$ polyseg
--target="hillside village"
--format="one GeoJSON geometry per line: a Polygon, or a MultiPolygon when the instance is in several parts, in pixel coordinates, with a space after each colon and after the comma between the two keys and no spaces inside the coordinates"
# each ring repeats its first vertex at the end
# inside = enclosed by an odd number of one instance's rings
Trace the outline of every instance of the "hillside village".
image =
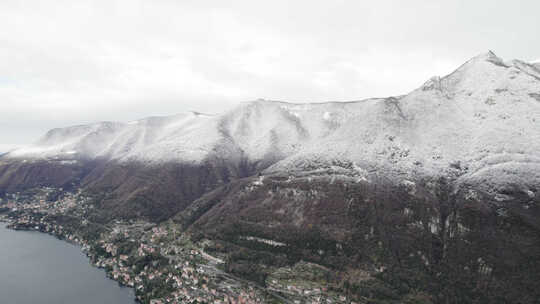
{"type": "Polygon", "coordinates": [[[51,234],[59,238],[80,246],[93,265],[104,269],[109,277],[125,287],[134,288],[137,302],[154,304],[169,303],[296,303],[355,303],[344,296],[328,290],[324,284],[304,280],[296,277],[297,272],[314,270],[314,265],[303,262],[293,268],[283,267],[276,270],[275,274],[267,278],[264,287],[234,276],[224,271],[227,257],[214,256],[206,252],[203,247],[209,240],[193,244],[188,235],[171,222],[166,222],[158,225],[143,221],[115,221],[111,224],[104,225],[92,222],[88,219],[94,208],[92,200],[81,193],[67,193],[62,190],[44,187],[37,190],[32,193],[8,195],[0,201],[1,219],[9,222],[8,227],[14,229],[35,230],[51,234]]]}

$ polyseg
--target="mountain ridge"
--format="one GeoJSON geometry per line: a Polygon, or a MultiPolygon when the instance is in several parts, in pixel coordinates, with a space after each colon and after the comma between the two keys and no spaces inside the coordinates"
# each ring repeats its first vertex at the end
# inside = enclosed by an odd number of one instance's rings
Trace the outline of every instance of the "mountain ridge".
{"type": "MultiPolygon", "coordinates": [[[[460,172],[461,176],[470,180],[490,180],[496,185],[499,179],[515,178],[536,183],[540,180],[540,154],[540,70],[533,65],[517,60],[506,62],[490,51],[474,57],[444,77],[434,77],[408,94],[397,97],[375,98],[346,102],[306,103],[293,103],[260,99],[242,103],[222,114],[208,115],[195,112],[187,112],[171,116],[149,117],[125,123],[105,122],[50,130],[36,145],[8,152],[2,159],[50,159],[76,161],[83,159],[121,162],[139,162],[148,165],[157,165],[168,162],[195,165],[211,161],[224,162],[236,167],[245,162],[266,173],[306,171],[307,167],[329,167],[337,161],[344,161],[365,168],[377,168],[390,174],[427,176],[435,175],[458,163],[476,173],[460,172]],[[511,177],[507,171],[515,171],[511,177]],[[503,171],[504,178],[498,178],[503,171]]],[[[348,170],[354,175],[357,170],[348,170]]]]}
{"type": "Polygon", "coordinates": [[[191,166],[211,166],[227,167],[243,176],[259,172],[266,174],[286,173],[291,174],[339,169],[340,173],[350,176],[362,176],[366,170],[377,170],[390,177],[417,179],[455,173],[464,184],[471,182],[491,188],[501,188],[510,180],[531,188],[540,181],[540,69],[533,65],[519,60],[505,61],[490,51],[472,58],[446,76],[432,78],[408,94],[396,97],[374,98],[348,102],[294,103],[261,99],[242,103],[221,114],[204,114],[192,111],[169,116],[155,116],[128,122],[102,122],[49,130],[35,145],[8,152],[1,157],[2,161],[53,161],[61,163],[108,162],[127,165],[160,166],[169,163],[191,166]]]}
{"type": "Polygon", "coordinates": [[[84,197],[72,208],[52,220],[80,225],[89,222],[107,226],[113,223],[147,221],[183,235],[205,251],[219,256],[228,272],[273,288],[272,277],[307,260],[330,271],[323,284],[350,296],[360,303],[536,303],[540,292],[536,287],[540,277],[540,83],[535,66],[517,60],[506,62],[491,52],[471,59],[447,76],[432,78],[407,95],[343,103],[304,104],[259,100],[241,104],[220,115],[202,115],[191,112],[165,117],[153,117],[125,123],[106,122],[51,130],[33,147],[17,150],[0,158],[0,199],[34,195],[43,191],[84,197]]]}
{"type": "MultiPolygon", "coordinates": [[[[1,159],[54,160],[75,162],[89,160],[112,161],[122,163],[136,162],[149,166],[170,163],[195,165],[213,162],[235,167],[247,166],[266,174],[281,172],[296,174],[315,168],[328,168],[339,162],[349,163],[356,167],[379,170],[390,176],[404,174],[412,178],[439,175],[458,163],[464,168],[459,174],[463,182],[492,183],[491,187],[498,187],[509,179],[530,185],[540,182],[540,127],[540,70],[533,65],[517,60],[505,61],[490,51],[472,58],[444,77],[434,77],[408,94],[397,97],[375,98],[347,102],[295,103],[260,99],[242,103],[221,114],[209,115],[196,112],[187,112],[169,116],[149,117],[125,123],[107,122],[53,129],[32,146],[8,152],[1,159]]],[[[348,175],[356,175],[358,170],[347,168],[348,175]]]]}

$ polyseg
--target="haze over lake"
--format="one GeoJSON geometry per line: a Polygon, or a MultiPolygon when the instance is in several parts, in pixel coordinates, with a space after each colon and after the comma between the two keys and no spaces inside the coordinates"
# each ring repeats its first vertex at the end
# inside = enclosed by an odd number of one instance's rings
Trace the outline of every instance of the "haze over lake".
{"type": "Polygon", "coordinates": [[[35,303],[48,304],[135,304],[133,289],[120,287],[116,282],[107,278],[102,270],[95,268],[90,265],[87,257],[81,252],[79,247],[57,239],[49,235],[37,232],[23,231],[15,231],[5,228],[5,224],[0,223],[0,303],[19,304],[31,304],[35,303]]]}

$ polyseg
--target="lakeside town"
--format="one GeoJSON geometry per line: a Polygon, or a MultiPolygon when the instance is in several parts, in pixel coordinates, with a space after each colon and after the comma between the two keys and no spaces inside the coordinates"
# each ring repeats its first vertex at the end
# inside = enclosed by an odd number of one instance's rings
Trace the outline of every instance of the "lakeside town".
{"type": "MultiPolygon", "coordinates": [[[[158,304],[171,303],[229,303],[233,304],[254,303],[328,303],[355,303],[345,296],[328,289],[323,280],[317,279],[316,273],[326,271],[321,266],[302,261],[293,266],[277,268],[264,282],[264,286],[235,276],[226,271],[227,256],[206,252],[205,247],[211,240],[192,241],[189,235],[171,221],[156,224],[138,220],[123,221],[116,220],[106,224],[93,223],[90,216],[95,207],[90,198],[84,196],[81,191],[72,193],[57,189],[43,187],[30,194],[9,194],[0,200],[0,219],[9,223],[7,228],[39,231],[51,234],[66,241],[79,245],[94,266],[104,269],[109,277],[120,284],[134,289],[137,302],[142,303],[158,304]]],[[[259,241],[279,246],[283,245],[269,240],[259,240],[247,237],[250,241],[259,241]]]]}

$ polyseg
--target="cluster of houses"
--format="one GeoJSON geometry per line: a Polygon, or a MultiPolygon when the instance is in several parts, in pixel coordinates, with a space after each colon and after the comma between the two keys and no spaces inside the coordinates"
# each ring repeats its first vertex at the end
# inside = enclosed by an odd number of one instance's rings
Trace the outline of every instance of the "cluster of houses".
{"type": "MultiPolygon", "coordinates": [[[[128,261],[130,257],[124,254],[120,254],[118,247],[113,240],[120,235],[131,240],[136,240],[129,235],[129,229],[116,229],[108,236],[104,236],[98,243],[110,257],[97,257],[96,266],[108,269],[110,277],[127,286],[134,287],[139,301],[144,302],[148,300],[147,294],[154,294],[152,289],[156,286],[165,286],[170,292],[165,296],[149,299],[149,303],[253,303],[264,303],[264,297],[261,292],[248,285],[230,284],[216,284],[211,271],[200,262],[211,256],[195,248],[179,248],[175,245],[173,240],[164,240],[170,233],[165,227],[154,227],[145,234],[137,238],[138,245],[133,253],[134,257],[142,258],[148,256],[174,254],[168,258],[169,262],[166,266],[153,266],[152,262],[137,272],[135,271],[136,267],[130,267],[128,261]]],[[[214,261],[219,259],[212,257],[214,261]]]]}
{"type": "MultiPolygon", "coordinates": [[[[74,243],[79,244],[95,265],[106,270],[108,276],[123,285],[134,288],[138,302],[156,304],[177,303],[255,304],[268,302],[269,293],[285,295],[295,304],[306,303],[352,303],[342,296],[329,296],[325,287],[308,287],[285,281],[271,280],[267,283],[269,289],[264,289],[247,282],[235,279],[218,268],[224,261],[207,253],[193,244],[187,245],[178,241],[180,237],[175,227],[141,222],[136,223],[116,221],[108,225],[106,231],[101,233],[96,241],[90,242],[77,233],[77,229],[68,229],[52,220],[46,215],[63,214],[67,213],[81,217],[81,228],[89,223],[83,215],[91,206],[80,193],[64,194],[55,202],[48,202],[46,198],[54,190],[46,188],[32,199],[13,197],[1,203],[12,211],[18,211],[10,226],[16,228],[33,229],[53,234],[74,243]],[[120,240],[134,244],[130,251],[120,250],[120,240]],[[134,264],[137,259],[146,261],[143,268],[134,264]],[[157,258],[166,260],[166,263],[158,263],[157,258]],[[95,250],[96,246],[102,249],[95,250]]],[[[281,246],[280,242],[272,245],[281,246]]],[[[258,239],[255,241],[267,241],[258,239]]]]}
{"type": "Polygon", "coordinates": [[[2,202],[4,207],[9,209],[14,212],[21,211],[28,211],[36,213],[51,214],[63,214],[77,207],[81,209],[87,209],[90,207],[86,203],[89,199],[77,193],[70,193],[66,192],[53,201],[49,201],[49,196],[58,190],[48,187],[40,188],[40,191],[33,195],[23,195],[19,193],[8,195],[2,202]]]}

